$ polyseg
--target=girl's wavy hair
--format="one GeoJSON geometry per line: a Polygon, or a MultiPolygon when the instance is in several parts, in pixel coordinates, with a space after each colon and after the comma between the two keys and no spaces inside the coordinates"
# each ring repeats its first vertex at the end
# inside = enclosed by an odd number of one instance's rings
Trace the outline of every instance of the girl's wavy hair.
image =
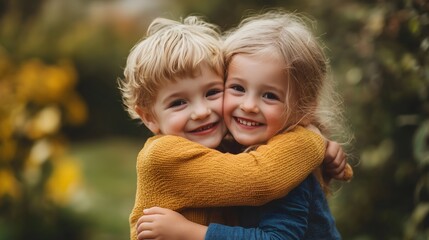
{"type": "Polygon", "coordinates": [[[139,117],[135,110],[136,106],[140,106],[145,111],[150,112],[160,87],[170,82],[174,82],[183,77],[194,76],[200,73],[201,66],[204,64],[218,74],[223,77],[224,67],[221,49],[220,34],[218,27],[212,24],[206,22],[200,17],[194,16],[190,16],[180,21],[176,21],[163,18],[158,18],[153,21],[148,28],[146,37],[136,44],[132,49],[127,59],[126,66],[124,70],[124,79],[119,79],[118,81],[124,105],[126,110],[133,119],[138,119],[139,117]]]}
{"type": "Polygon", "coordinates": [[[310,28],[312,21],[303,15],[287,12],[277,9],[260,14],[252,15],[246,18],[234,29],[224,34],[223,51],[226,69],[234,56],[238,54],[243,54],[257,56],[268,56],[284,62],[285,79],[287,83],[286,110],[282,113],[286,115],[288,120],[285,124],[285,129],[290,129],[297,125],[305,125],[312,124],[319,128],[325,136],[343,142],[349,142],[351,138],[344,130],[344,121],[342,109],[342,100],[339,94],[335,91],[333,79],[329,76],[329,63],[320,40],[315,37],[310,28]]]}

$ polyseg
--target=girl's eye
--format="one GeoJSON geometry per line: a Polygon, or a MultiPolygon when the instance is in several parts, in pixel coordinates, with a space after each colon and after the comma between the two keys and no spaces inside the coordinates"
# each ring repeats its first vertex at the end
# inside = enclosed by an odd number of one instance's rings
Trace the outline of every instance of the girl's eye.
{"type": "Polygon", "coordinates": [[[276,94],[269,92],[265,93],[264,93],[262,97],[270,100],[279,100],[279,98],[276,94]]]}
{"type": "Polygon", "coordinates": [[[168,105],[168,108],[172,108],[180,106],[186,104],[186,101],[181,99],[173,101],[168,105]]]}
{"type": "Polygon", "coordinates": [[[236,91],[241,92],[245,92],[244,86],[243,88],[241,85],[232,85],[230,88],[236,91]]]}
{"type": "Polygon", "coordinates": [[[206,97],[208,97],[216,95],[222,92],[222,90],[218,89],[213,89],[209,90],[206,94],[206,97]]]}

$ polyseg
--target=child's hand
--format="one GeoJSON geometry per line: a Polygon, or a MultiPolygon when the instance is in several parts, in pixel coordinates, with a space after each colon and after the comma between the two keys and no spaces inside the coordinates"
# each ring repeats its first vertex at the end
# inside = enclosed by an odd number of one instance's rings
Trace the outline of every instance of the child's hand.
{"type": "Polygon", "coordinates": [[[188,220],[180,214],[172,210],[158,207],[152,207],[144,210],[144,216],[140,217],[137,223],[137,234],[139,240],[148,239],[170,239],[168,240],[180,239],[179,235],[181,234],[178,230],[184,231],[180,228],[176,227],[184,223],[188,220]]]}
{"type": "Polygon", "coordinates": [[[206,226],[203,226],[190,221],[180,214],[172,210],[164,208],[156,207],[152,207],[144,210],[144,215],[140,217],[136,225],[137,231],[138,240],[149,239],[177,240],[196,239],[204,239],[207,228],[206,226]]]}
{"type": "Polygon", "coordinates": [[[343,151],[342,147],[336,142],[328,141],[324,160],[323,165],[323,171],[325,176],[329,178],[333,178],[339,180],[347,181],[351,179],[353,175],[353,171],[351,167],[347,162],[346,155],[343,151]]]}

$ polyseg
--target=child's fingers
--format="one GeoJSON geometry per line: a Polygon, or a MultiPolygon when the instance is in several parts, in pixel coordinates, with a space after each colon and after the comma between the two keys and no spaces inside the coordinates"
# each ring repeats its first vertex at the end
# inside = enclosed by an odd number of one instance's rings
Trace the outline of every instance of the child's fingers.
{"type": "Polygon", "coordinates": [[[328,141],[328,143],[325,154],[324,166],[325,172],[333,178],[338,180],[349,181],[353,176],[353,170],[347,162],[347,157],[342,148],[341,145],[336,142],[328,141]]]}
{"type": "Polygon", "coordinates": [[[347,163],[347,161],[345,155],[339,154],[331,163],[327,164],[324,166],[326,170],[332,173],[338,174],[344,170],[347,163]]]}
{"type": "Polygon", "coordinates": [[[156,222],[168,211],[173,211],[171,210],[158,207],[151,207],[153,208],[145,209],[143,211],[144,215],[139,218],[136,225],[136,229],[138,237],[139,240],[142,239],[155,239],[159,237],[155,230],[156,226],[156,222]]]}
{"type": "Polygon", "coordinates": [[[352,179],[353,175],[353,170],[352,168],[348,163],[345,168],[343,177],[342,179],[346,181],[348,181],[352,179]]]}
{"type": "MultiPolygon", "coordinates": [[[[344,171],[338,172],[331,172],[327,171],[327,172],[331,178],[339,180],[342,180],[344,176],[345,172],[344,174],[344,171]]],[[[334,169],[333,171],[335,171],[334,169]]]]}
{"type": "Polygon", "coordinates": [[[336,157],[333,162],[327,165],[325,165],[325,169],[326,173],[327,173],[335,179],[343,179],[344,172],[347,162],[344,154],[339,153],[336,157]]]}
{"type": "Polygon", "coordinates": [[[162,215],[161,210],[163,208],[155,207],[151,207],[153,208],[145,209],[143,211],[144,215],[139,218],[136,224],[137,229],[139,225],[145,222],[151,222],[155,221],[158,216],[156,215],[162,215]]]}
{"type": "Polygon", "coordinates": [[[341,149],[341,146],[336,142],[332,141],[328,141],[325,154],[325,157],[327,161],[324,162],[329,163],[334,160],[338,153],[341,149]]]}
{"type": "Polygon", "coordinates": [[[149,222],[146,222],[142,223],[138,226],[136,231],[137,233],[137,235],[141,235],[145,238],[152,238],[157,236],[156,232],[155,234],[156,228],[156,227],[153,223],[149,222]]]}
{"type": "Polygon", "coordinates": [[[143,212],[145,215],[158,214],[165,214],[169,211],[172,211],[170,210],[165,208],[157,207],[150,207],[152,208],[144,209],[143,212]]]}
{"type": "Polygon", "coordinates": [[[140,240],[145,240],[156,239],[158,237],[157,234],[156,235],[153,231],[147,230],[145,230],[143,231],[139,233],[138,232],[137,239],[140,240]]]}
{"type": "Polygon", "coordinates": [[[156,214],[152,215],[145,215],[139,218],[139,219],[136,225],[136,230],[137,234],[144,231],[152,230],[156,228],[156,222],[159,218],[160,215],[159,214],[156,214]]]}
{"type": "Polygon", "coordinates": [[[346,161],[346,156],[341,148],[336,152],[336,155],[332,156],[325,156],[326,160],[324,163],[325,168],[329,169],[338,168],[344,168],[346,161]]]}
{"type": "Polygon", "coordinates": [[[149,226],[151,225],[150,224],[152,223],[144,222],[140,224],[139,224],[136,229],[136,232],[139,233],[146,230],[150,230],[153,228],[149,226]]]}
{"type": "Polygon", "coordinates": [[[144,215],[139,218],[136,225],[138,226],[139,225],[142,223],[147,222],[153,222],[155,220],[156,216],[157,215],[151,214],[153,215],[144,215]]]}

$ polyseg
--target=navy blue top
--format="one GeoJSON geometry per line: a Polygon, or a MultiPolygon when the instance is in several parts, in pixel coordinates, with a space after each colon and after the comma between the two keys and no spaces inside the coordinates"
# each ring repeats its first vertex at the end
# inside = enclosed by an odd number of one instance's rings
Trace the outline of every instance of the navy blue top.
{"type": "Polygon", "coordinates": [[[224,239],[229,240],[236,239],[252,240],[285,239],[305,239],[332,240],[341,239],[340,235],[335,225],[334,219],[331,213],[324,193],[317,179],[311,174],[310,176],[283,198],[272,201],[267,204],[260,207],[243,207],[243,211],[241,217],[241,226],[232,227],[219,224],[210,224],[206,233],[205,240],[213,240],[224,239]]]}

